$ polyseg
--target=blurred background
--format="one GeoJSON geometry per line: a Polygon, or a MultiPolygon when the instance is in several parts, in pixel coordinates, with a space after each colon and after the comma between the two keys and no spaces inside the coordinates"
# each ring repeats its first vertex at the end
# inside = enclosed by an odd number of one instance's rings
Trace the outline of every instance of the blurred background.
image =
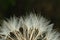
{"type": "Polygon", "coordinates": [[[27,11],[28,12],[34,12],[38,14],[40,14],[46,18],[51,20],[51,22],[55,24],[54,27],[56,29],[59,31],[60,31],[60,0],[0,0],[0,20],[7,18],[8,18],[14,15],[18,17],[21,16],[25,15],[27,11]]]}

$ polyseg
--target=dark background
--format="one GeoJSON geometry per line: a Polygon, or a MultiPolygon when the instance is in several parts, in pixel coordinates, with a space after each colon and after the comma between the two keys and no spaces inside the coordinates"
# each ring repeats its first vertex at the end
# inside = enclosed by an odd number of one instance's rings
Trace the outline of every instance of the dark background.
{"type": "Polygon", "coordinates": [[[55,28],[59,31],[60,31],[60,0],[0,0],[0,20],[7,18],[9,18],[9,17],[14,15],[18,17],[21,16],[25,15],[27,11],[28,12],[32,12],[31,11],[36,13],[39,14],[40,14],[46,18],[51,20],[51,22],[55,24],[54,27],[55,28]]]}

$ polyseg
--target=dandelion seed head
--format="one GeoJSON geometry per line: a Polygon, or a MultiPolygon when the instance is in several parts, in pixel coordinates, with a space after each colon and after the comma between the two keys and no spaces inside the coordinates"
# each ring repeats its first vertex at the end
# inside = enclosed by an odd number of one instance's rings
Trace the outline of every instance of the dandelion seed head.
{"type": "Polygon", "coordinates": [[[32,12],[30,15],[25,17],[26,18],[20,17],[20,18],[13,16],[15,17],[12,17],[6,21],[4,20],[2,24],[1,31],[3,32],[0,32],[0,38],[1,36],[0,40],[60,40],[59,38],[60,34],[60,33],[57,32],[52,29],[53,28],[53,24],[48,24],[51,22],[49,21],[42,16],[41,15],[39,16],[35,15],[37,14],[32,14],[32,12]],[[53,31],[52,32],[52,30],[53,30],[53,31]]]}

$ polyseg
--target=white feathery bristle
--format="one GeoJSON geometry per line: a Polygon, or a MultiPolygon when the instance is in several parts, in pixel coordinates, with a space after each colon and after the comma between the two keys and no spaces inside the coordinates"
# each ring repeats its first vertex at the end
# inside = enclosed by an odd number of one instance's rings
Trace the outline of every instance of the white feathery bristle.
{"type": "Polygon", "coordinates": [[[32,12],[30,15],[25,17],[25,18],[22,17],[18,18],[14,16],[12,19],[12,17],[6,21],[4,20],[2,24],[0,35],[0,40],[60,40],[59,38],[60,34],[60,33],[57,32],[52,29],[53,28],[53,24],[48,24],[51,22],[49,21],[43,17],[41,16],[37,16],[36,14],[32,14],[32,12]]]}

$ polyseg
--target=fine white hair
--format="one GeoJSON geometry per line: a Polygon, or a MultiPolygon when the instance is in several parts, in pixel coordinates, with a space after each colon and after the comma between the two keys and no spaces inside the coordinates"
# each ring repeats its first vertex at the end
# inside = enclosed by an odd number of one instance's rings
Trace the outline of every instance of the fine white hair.
{"type": "Polygon", "coordinates": [[[29,16],[21,17],[20,18],[13,16],[15,17],[12,17],[6,21],[7,20],[4,20],[1,27],[0,28],[1,29],[0,36],[0,40],[60,40],[59,38],[60,34],[60,33],[57,32],[53,30],[53,24],[50,24],[50,21],[49,21],[42,16],[41,15],[39,16],[35,14],[31,13],[29,16]]]}

